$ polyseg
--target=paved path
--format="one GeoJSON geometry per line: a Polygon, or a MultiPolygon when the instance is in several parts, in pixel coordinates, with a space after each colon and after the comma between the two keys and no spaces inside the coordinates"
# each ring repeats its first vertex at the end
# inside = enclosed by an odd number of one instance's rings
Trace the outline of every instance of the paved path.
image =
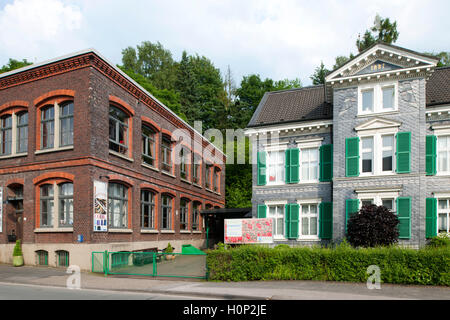
{"type": "MultiPolygon", "coordinates": [[[[450,300],[450,288],[446,287],[416,286],[406,286],[382,284],[380,290],[368,290],[366,284],[356,283],[323,282],[317,281],[265,281],[243,282],[209,282],[201,280],[165,278],[144,278],[117,276],[105,276],[101,274],[86,273],[82,272],[80,280],[81,289],[89,289],[170,295],[189,296],[199,299],[255,299],[259,300],[278,299],[287,300],[291,299],[300,300],[340,300],[417,299],[450,300]]],[[[66,288],[68,278],[72,275],[66,273],[66,269],[56,268],[31,267],[27,266],[16,268],[9,265],[0,265],[0,285],[4,285],[14,283],[66,288]]]]}

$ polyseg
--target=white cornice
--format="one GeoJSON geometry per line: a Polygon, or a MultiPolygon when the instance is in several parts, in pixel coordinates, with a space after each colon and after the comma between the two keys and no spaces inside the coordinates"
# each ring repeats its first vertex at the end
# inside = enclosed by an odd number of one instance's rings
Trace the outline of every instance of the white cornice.
{"type": "Polygon", "coordinates": [[[310,131],[318,130],[319,129],[328,128],[332,126],[333,122],[332,120],[321,120],[317,121],[299,122],[295,123],[283,124],[269,126],[246,128],[245,131],[245,135],[249,136],[253,136],[253,135],[257,136],[261,134],[279,134],[283,132],[286,133],[291,132],[295,132],[304,133],[310,131]]]}

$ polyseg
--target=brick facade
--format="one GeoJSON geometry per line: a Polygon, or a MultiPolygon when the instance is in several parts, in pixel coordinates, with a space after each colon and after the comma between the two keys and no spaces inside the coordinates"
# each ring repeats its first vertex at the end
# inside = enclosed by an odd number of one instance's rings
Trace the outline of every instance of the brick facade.
{"type": "MultiPolygon", "coordinates": [[[[219,193],[205,189],[205,163],[202,164],[202,186],[180,178],[179,166],[175,164],[174,175],[164,174],[159,167],[151,168],[144,166],[142,160],[142,140],[141,131],[142,119],[146,119],[159,129],[171,133],[178,129],[186,129],[194,140],[194,131],[159,102],[96,53],[90,51],[80,55],[25,69],[0,78],[0,117],[12,108],[19,105],[28,110],[28,152],[19,156],[0,157],[0,184],[4,191],[4,200],[12,194],[14,186],[23,186],[22,238],[25,263],[32,264],[36,263],[35,250],[45,250],[49,252],[49,265],[53,260],[52,256],[56,250],[67,250],[70,254],[70,263],[79,265],[84,269],[90,269],[90,251],[138,250],[158,247],[162,250],[170,241],[178,252],[183,243],[203,246],[206,236],[204,228],[198,231],[180,232],[179,224],[180,200],[182,196],[201,203],[203,209],[207,205],[223,208],[225,204],[225,166],[219,163],[215,165],[219,172],[219,193]],[[113,182],[120,182],[129,188],[128,208],[129,230],[120,232],[93,232],[93,180],[113,182]],[[73,183],[73,228],[69,231],[39,229],[39,193],[36,180],[37,178],[68,179],[73,183]],[[73,126],[73,146],[52,150],[47,152],[40,150],[40,129],[39,106],[72,99],[74,105],[73,126]],[[141,186],[156,191],[156,203],[161,204],[161,193],[173,194],[173,231],[165,233],[160,230],[149,233],[141,231],[141,186]],[[129,151],[126,156],[109,152],[109,104],[119,104],[130,110],[129,129],[129,151]],[[82,235],[83,243],[77,242],[82,235]]],[[[0,262],[10,263],[13,244],[8,243],[8,237],[16,227],[16,215],[11,203],[3,204],[3,229],[0,233],[0,262]]],[[[197,134],[195,139],[200,139],[203,147],[208,146],[207,141],[197,134]]],[[[162,134],[156,132],[157,146],[160,146],[162,134]]],[[[215,155],[225,162],[223,154],[216,150],[215,155]]],[[[156,208],[156,220],[160,219],[160,208],[156,208]]],[[[192,215],[192,205],[188,213],[192,215]]]]}

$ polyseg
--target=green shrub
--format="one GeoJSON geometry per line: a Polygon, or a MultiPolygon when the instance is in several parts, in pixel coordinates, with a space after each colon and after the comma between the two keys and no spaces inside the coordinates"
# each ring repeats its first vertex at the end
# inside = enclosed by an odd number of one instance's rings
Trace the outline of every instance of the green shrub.
{"type": "Polygon", "coordinates": [[[13,251],[13,255],[14,257],[18,256],[22,256],[23,254],[21,248],[21,241],[19,240],[17,240],[13,251]]]}
{"type": "Polygon", "coordinates": [[[173,252],[173,248],[170,243],[170,241],[165,249],[165,253],[171,253],[173,252]]]}
{"type": "Polygon", "coordinates": [[[287,249],[286,247],[271,248],[259,246],[242,246],[225,250],[213,250],[208,252],[207,258],[210,280],[225,281],[280,280],[312,280],[366,282],[369,275],[366,269],[371,265],[376,265],[380,267],[381,273],[381,281],[385,283],[406,284],[441,285],[450,286],[450,247],[432,248],[418,250],[395,247],[383,247],[355,249],[344,243],[333,248],[318,248],[296,247],[287,249]]]}
{"type": "Polygon", "coordinates": [[[444,234],[440,234],[437,236],[433,237],[430,241],[428,245],[431,247],[449,247],[450,245],[450,237],[448,233],[442,233],[444,234]]]}
{"type": "Polygon", "coordinates": [[[285,244],[279,244],[275,246],[274,249],[290,249],[291,247],[289,245],[285,244]]]}

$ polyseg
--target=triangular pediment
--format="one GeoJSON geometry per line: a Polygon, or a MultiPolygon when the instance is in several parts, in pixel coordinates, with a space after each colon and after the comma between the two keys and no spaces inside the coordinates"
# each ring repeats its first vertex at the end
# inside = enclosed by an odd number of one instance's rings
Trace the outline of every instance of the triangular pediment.
{"type": "Polygon", "coordinates": [[[399,122],[382,118],[374,118],[356,127],[355,128],[356,131],[373,130],[374,130],[399,127],[402,124],[399,122]]]}
{"type": "Polygon", "coordinates": [[[437,58],[422,54],[406,49],[383,43],[377,43],[368,49],[349,61],[341,67],[330,73],[326,78],[326,82],[335,82],[343,80],[356,79],[360,79],[366,77],[388,75],[393,76],[397,75],[401,72],[420,72],[416,70],[425,70],[436,66],[438,60],[437,58]]]}

